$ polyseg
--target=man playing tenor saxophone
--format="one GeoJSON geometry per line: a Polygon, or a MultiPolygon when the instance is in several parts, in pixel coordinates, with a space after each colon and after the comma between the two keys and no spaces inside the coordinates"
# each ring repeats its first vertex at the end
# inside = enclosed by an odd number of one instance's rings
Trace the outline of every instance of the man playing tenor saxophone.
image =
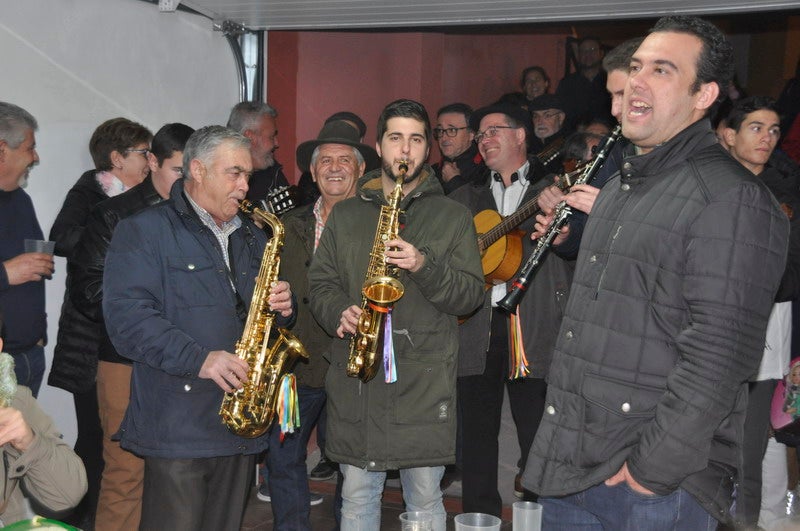
{"type": "Polygon", "coordinates": [[[457,341],[457,317],[478,308],[483,299],[483,279],[474,226],[466,208],[446,198],[431,168],[426,164],[432,131],[424,106],[411,100],[396,100],[383,110],[379,119],[376,147],[382,166],[359,179],[357,196],[338,203],[332,210],[309,271],[311,309],[317,320],[335,338],[331,347],[331,363],[325,383],[328,396],[327,455],[339,465],[344,478],[341,529],[380,529],[380,498],[387,470],[399,469],[407,510],[433,512],[435,530],[444,531],[446,518],[439,484],[446,464],[455,461],[455,389],[457,341]],[[364,307],[372,319],[383,313],[383,326],[375,353],[377,368],[349,376],[351,341],[364,307]],[[381,270],[380,261],[387,276],[396,276],[401,286],[402,296],[388,308],[369,302],[360,306],[366,271],[381,270]],[[389,212],[387,196],[396,197],[396,180],[402,179],[402,196],[396,212],[389,212]],[[371,252],[385,236],[385,251],[374,261],[371,252]],[[384,227],[384,219],[396,219],[396,227],[384,227]]]}
{"type": "MultiPolygon", "coordinates": [[[[130,403],[120,429],[122,447],[144,457],[145,467],[141,530],[178,529],[218,530],[240,528],[256,454],[268,446],[268,434],[249,439],[232,434],[217,415],[225,392],[241,388],[248,379],[248,363],[233,354],[235,342],[241,337],[267,239],[264,232],[239,213],[239,202],[245,198],[252,167],[248,140],[240,134],[220,126],[207,126],[193,133],[184,149],[183,178],[174,184],[169,200],[119,222],[106,257],[103,307],[108,334],[119,353],[133,360],[130,403]]],[[[280,280],[271,287],[268,305],[276,313],[276,326],[287,326],[293,318],[294,303],[288,283],[280,280]]]]}

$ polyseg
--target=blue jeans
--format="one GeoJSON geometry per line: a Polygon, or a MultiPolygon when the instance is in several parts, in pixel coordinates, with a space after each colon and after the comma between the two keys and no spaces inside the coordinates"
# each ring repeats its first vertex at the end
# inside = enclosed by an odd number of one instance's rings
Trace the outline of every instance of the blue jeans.
{"type": "Polygon", "coordinates": [[[271,429],[269,450],[266,459],[268,470],[268,479],[275,530],[311,530],[310,517],[310,498],[306,462],[307,445],[312,431],[326,402],[326,394],[324,388],[314,388],[303,386],[297,386],[300,413],[300,428],[293,433],[285,435],[283,442],[280,441],[280,428],[276,419],[271,429]]]}
{"type": "Polygon", "coordinates": [[[560,498],[542,496],[539,500],[543,507],[542,531],[579,530],[649,531],[685,530],[700,531],[715,531],[719,523],[685,490],[679,489],[665,496],[648,496],[635,492],[625,483],[610,487],[602,483],[584,491],[560,498]]]}
{"type": "Polygon", "coordinates": [[[36,345],[26,351],[10,352],[15,362],[15,374],[19,385],[23,385],[30,388],[34,397],[37,397],[43,378],[45,366],[44,346],[36,345]]]}
{"type": "MultiPolygon", "coordinates": [[[[343,503],[341,513],[341,531],[374,531],[381,528],[381,499],[387,472],[370,471],[350,465],[340,464],[340,472],[345,476],[342,491],[343,503]]],[[[443,506],[440,482],[444,473],[444,466],[402,469],[399,471],[405,504],[407,511],[422,511],[431,512],[434,516],[433,531],[446,531],[446,513],[443,506]]]]}

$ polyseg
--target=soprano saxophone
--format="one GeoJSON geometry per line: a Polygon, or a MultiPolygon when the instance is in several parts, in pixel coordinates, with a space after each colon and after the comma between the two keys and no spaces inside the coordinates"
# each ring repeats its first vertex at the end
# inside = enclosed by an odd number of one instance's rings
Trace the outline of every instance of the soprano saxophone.
{"type": "Polygon", "coordinates": [[[266,432],[275,416],[278,396],[282,380],[298,358],[308,358],[308,353],[298,339],[284,328],[273,329],[275,314],[269,307],[270,286],[277,281],[280,265],[280,255],[284,238],[284,226],[274,214],[253,206],[249,201],[245,200],[240,203],[240,209],[270,226],[273,236],[265,247],[242,338],[236,343],[236,355],[248,363],[248,380],[241,389],[225,394],[219,413],[224,424],[234,433],[240,436],[251,438],[259,436],[266,432]]]}
{"type": "Polygon", "coordinates": [[[388,197],[388,204],[381,207],[376,233],[371,251],[365,281],[362,288],[362,311],[356,329],[355,335],[351,338],[349,358],[346,369],[348,376],[358,377],[364,382],[371,380],[377,372],[379,359],[378,352],[384,341],[384,327],[386,316],[393,304],[404,295],[404,285],[397,279],[400,270],[394,265],[386,263],[385,252],[385,242],[397,238],[399,229],[400,203],[403,196],[402,189],[404,178],[408,170],[408,161],[399,161],[399,172],[394,189],[388,197]]]}

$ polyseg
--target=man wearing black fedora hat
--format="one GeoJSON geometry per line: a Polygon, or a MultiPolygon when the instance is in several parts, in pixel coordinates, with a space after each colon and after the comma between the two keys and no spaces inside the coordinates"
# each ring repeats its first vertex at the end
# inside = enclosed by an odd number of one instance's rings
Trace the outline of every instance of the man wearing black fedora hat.
{"type": "Polygon", "coordinates": [[[555,173],[559,174],[563,172],[563,147],[564,141],[569,132],[566,123],[565,105],[559,96],[551,94],[546,94],[536,98],[529,103],[529,110],[531,114],[531,120],[533,127],[533,136],[530,140],[530,153],[537,156],[544,165],[549,173],[555,173]]]}
{"type": "Polygon", "coordinates": [[[297,163],[302,171],[309,171],[321,194],[314,203],[292,210],[281,218],[286,231],[282,255],[282,276],[290,281],[298,302],[297,320],[293,328],[310,355],[309,359],[298,362],[294,369],[297,385],[300,413],[300,429],[280,441],[280,430],[273,428],[267,460],[269,472],[269,491],[259,490],[259,499],[271,501],[274,519],[274,529],[311,530],[309,516],[311,503],[320,503],[322,498],[309,492],[306,464],[306,448],[310,435],[326,404],[325,378],[330,363],[325,359],[331,339],[312,317],[309,308],[309,291],[307,272],[329,214],[335,204],[354,195],[358,179],[363,175],[366,165],[377,168],[379,159],[374,149],[360,142],[358,131],[345,121],[333,121],[324,125],[316,139],[301,143],[296,150],[297,163]]]}

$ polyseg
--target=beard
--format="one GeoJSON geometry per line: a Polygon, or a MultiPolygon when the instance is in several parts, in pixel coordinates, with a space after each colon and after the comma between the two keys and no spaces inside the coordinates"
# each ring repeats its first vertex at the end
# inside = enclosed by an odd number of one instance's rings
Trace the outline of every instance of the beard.
{"type": "MultiPolygon", "coordinates": [[[[413,173],[406,173],[403,180],[403,184],[407,184],[413,181],[420,175],[424,165],[420,165],[415,168],[414,169],[413,173]]],[[[399,174],[394,171],[393,164],[384,162],[383,161],[382,168],[384,174],[391,177],[394,182],[396,182],[399,174]]]]}

